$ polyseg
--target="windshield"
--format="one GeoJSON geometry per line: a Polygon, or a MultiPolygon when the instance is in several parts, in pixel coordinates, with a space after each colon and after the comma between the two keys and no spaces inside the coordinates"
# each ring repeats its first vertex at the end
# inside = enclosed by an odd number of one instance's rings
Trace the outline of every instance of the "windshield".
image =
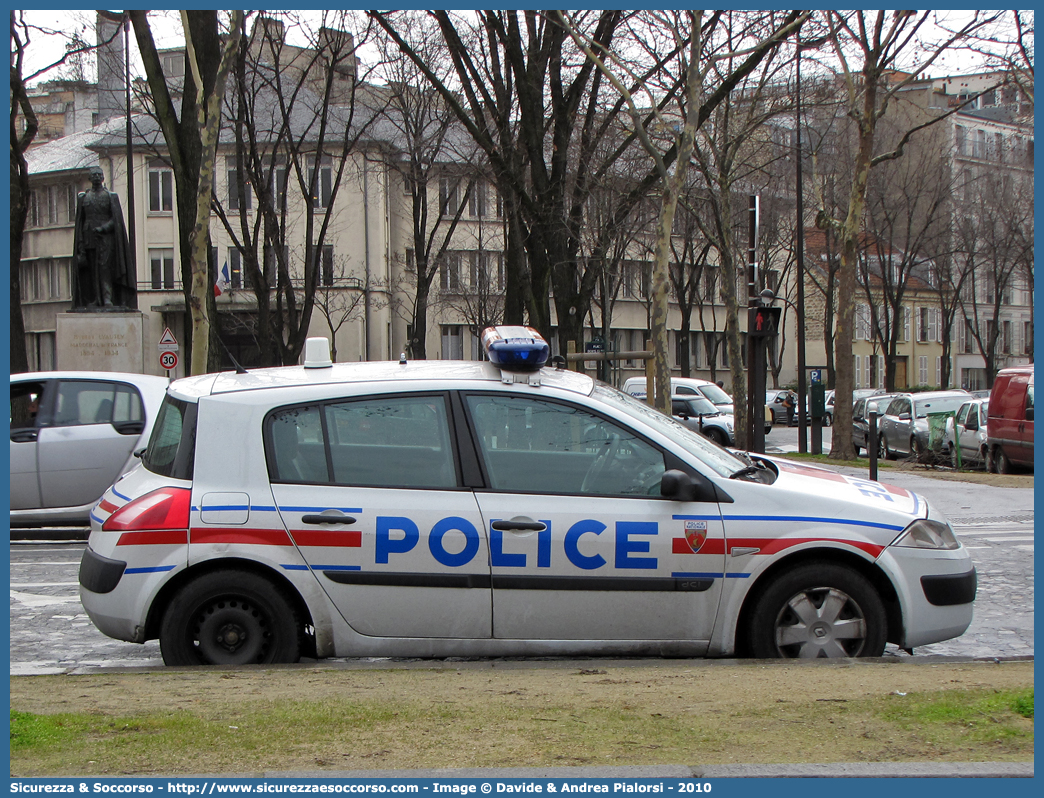
{"type": "Polygon", "coordinates": [[[968,395],[958,395],[950,397],[937,397],[926,400],[915,400],[915,413],[917,418],[925,418],[929,413],[948,412],[956,411],[962,404],[968,400],[968,395]]]}
{"type": "Polygon", "coordinates": [[[700,462],[721,476],[728,477],[748,464],[736,456],[673,418],[658,411],[641,401],[602,383],[596,383],[592,395],[595,398],[620,409],[624,417],[636,417],[654,429],[673,440],[700,462]]]}
{"type": "Polygon", "coordinates": [[[705,398],[701,397],[674,397],[675,402],[681,401],[685,408],[686,412],[695,415],[702,415],[716,414],[719,412],[717,407],[705,398]]]}
{"type": "Polygon", "coordinates": [[[699,389],[702,394],[715,405],[731,405],[733,401],[732,397],[727,394],[724,390],[715,384],[712,383],[707,385],[702,385],[699,389]]]}

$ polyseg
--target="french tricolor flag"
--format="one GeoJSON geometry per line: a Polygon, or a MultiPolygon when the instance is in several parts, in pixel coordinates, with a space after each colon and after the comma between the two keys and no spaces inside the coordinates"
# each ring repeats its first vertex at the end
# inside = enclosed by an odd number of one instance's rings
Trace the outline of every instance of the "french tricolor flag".
{"type": "Polygon", "coordinates": [[[221,272],[214,286],[214,295],[217,297],[229,291],[231,285],[228,265],[227,262],[222,266],[221,272]]]}

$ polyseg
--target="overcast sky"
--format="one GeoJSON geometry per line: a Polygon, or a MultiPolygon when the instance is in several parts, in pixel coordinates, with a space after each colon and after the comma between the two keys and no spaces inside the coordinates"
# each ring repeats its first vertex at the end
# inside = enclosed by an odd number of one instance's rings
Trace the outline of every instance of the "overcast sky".
{"type": "MultiPolygon", "coordinates": [[[[95,25],[95,10],[68,10],[52,11],[30,10],[24,12],[30,23],[46,29],[80,33],[88,42],[96,42],[95,25]]],[[[25,74],[28,75],[54,62],[61,57],[67,37],[59,35],[46,36],[36,32],[27,52],[25,74]]],[[[151,13],[153,34],[160,49],[183,45],[179,11],[158,11],[151,13]]],[[[938,59],[929,71],[933,77],[972,72],[982,68],[981,60],[966,52],[954,51],[938,59]]],[[[957,26],[971,12],[965,11],[936,11],[935,15],[939,22],[950,28],[957,26]]],[[[143,75],[132,30],[131,39],[132,74],[143,75]]],[[[53,70],[32,82],[59,78],[59,70],[53,70]]],[[[294,41],[295,31],[290,27],[287,32],[290,43],[305,44],[304,40],[294,41]]],[[[318,20],[320,11],[298,13],[318,20]]],[[[87,79],[95,79],[92,72],[87,79]]]]}

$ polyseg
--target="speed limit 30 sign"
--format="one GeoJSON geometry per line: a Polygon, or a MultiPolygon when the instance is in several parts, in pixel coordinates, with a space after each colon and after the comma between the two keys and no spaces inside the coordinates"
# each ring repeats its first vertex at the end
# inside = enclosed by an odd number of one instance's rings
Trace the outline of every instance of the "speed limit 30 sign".
{"type": "Polygon", "coordinates": [[[171,351],[160,352],[159,360],[162,368],[169,371],[177,367],[178,361],[178,356],[177,352],[171,351]]]}

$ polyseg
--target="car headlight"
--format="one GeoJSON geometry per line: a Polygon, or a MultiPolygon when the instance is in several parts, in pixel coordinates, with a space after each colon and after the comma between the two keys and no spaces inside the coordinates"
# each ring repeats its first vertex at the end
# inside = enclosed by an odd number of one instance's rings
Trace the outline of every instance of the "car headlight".
{"type": "Polygon", "coordinates": [[[961,544],[957,541],[950,524],[926,519],[919,519],[908,526],[892,545],[902,547],[951,550],[959,548],[961,544]]]}

